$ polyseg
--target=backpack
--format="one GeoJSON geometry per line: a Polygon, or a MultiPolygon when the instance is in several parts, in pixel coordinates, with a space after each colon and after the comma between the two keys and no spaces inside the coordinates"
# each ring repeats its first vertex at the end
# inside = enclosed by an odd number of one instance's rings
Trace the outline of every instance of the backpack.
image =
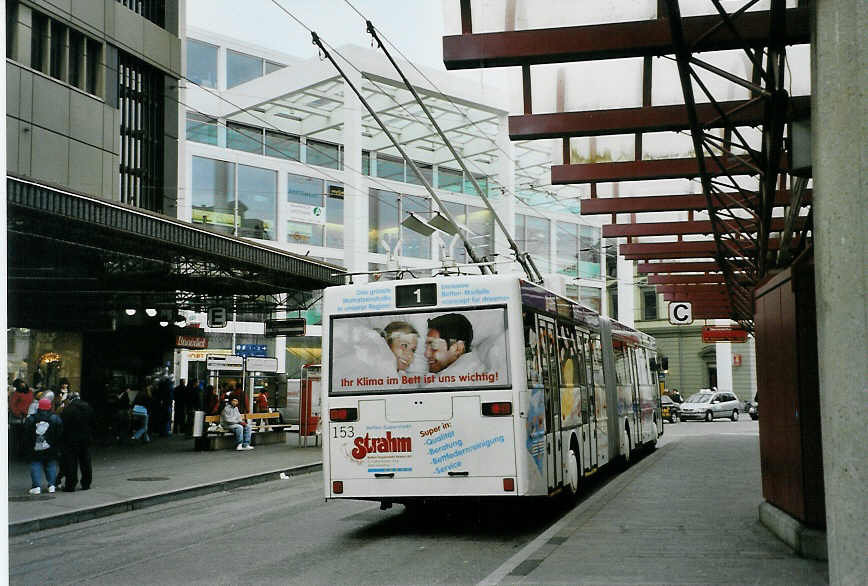
{"type": "Polygon", "coordinates": [[[51,422],[48,420],[41,420],[36,422],[35,427],[35,437],[34,452],[40,452],[45,451],[51,448],[51,446],[47,439],[47,434],[51,426],[51,422]]]}
{"type": "Polygon", "coordinates": [[[14,417],[22,418],[27,415],[28,408],[33,401],[33,393],[29,391],[27,392],[22,392],[15,391],[10,395],[9,408],[14,417]]]}

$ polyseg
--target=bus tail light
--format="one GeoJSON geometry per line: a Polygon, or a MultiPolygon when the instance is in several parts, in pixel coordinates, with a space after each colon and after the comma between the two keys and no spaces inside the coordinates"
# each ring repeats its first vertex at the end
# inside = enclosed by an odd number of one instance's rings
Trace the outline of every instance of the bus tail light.
{"type": "Polygon", "coordinates": [[[347,422],[358,420],[358,409],[354,408],[333,408],[329,410],[330,421],[336,422],[343,421],[347,422]]]}
{"type": "Polygon", "coordinates": [[[333,494],[342,494],[343,492],[343,482],[341,481],[333,481],[333,494]]]}
{"type": "Polygon", "coordinates": [[[503,490],[506,492],[514,492],[515,488],[515,483],[514,478],[503,478],[503,490]]]}
{"type": "Polygon", "coordinates": [[[512,403],[508,401],[504,402],[482,403],[482,414],[485,416],[508,416],[512,415],[512,403]]]}

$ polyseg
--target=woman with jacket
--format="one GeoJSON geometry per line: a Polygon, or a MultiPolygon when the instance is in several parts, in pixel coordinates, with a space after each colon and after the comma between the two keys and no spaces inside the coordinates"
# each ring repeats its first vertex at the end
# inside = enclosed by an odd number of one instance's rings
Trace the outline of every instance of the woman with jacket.
{"type": "Polygon", "coordinates": [[[42,477],[44,472],[48,484],[47,489],[49,493],[55,492],[58,467],[57,463],[62,436],[62,420],[51,411],[52,403],[50,399],[42,398],[38,403],[37,413],[28,417],[25,424],[27,442],[27,446],[31,455],[30,459],[31,463],[30,470],[32,487],[28,492],[34,496],[42,493],[41,487],[42,477]]]}

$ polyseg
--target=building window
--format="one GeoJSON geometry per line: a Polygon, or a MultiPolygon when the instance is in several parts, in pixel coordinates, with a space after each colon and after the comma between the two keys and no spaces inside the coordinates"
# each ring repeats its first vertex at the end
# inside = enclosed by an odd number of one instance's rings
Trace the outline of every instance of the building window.
{"type": "MultiPolygon", "coordinates": [[[[122,202],[156,212],[163,212],[164,132],[164,74],[134,57],[118,51],[118,65],[120,125],[120,196],[122,202]]],[[[88,80],[88,86],[96,85],[97,80],[88,80]]],[[[90,61],[90,42],[88,44],[88,61],[90,61]]]]}
{"type": "MultiPolygon", "coordinates": [[[[473,176],[477,181],[484,195],[488,195],[488,181],[486,176],[479,174],[473,174],[473,176]]],[[[464,176],[464,193],[472,195],[478,195],[478,194],[471,180],[468,176],[464,176]]]]}
{"type": "Polygon", "coordinates": [[[48,17],[33,10],[32,15],[31,46],[31,61],[30,65],[32,69],[45,73],[48,68],[49,22],[48,17]]]}
{"type": "Polygon", "coordinates": [[[362,160],[361,158],[362,166],[362,174],[366,176],[370,176],[370,151],[362,151],[362,160]]]}
{"type": "MultiPolygon", "coordinates": [[[[433,177],[433,165],[419,162],[416,162],[416,165],[429,185],[433,186],[434,182],[433,177]]],[[[406,182],[417,185],[423,185],[422,181],[417,176],[410,165],[407,165],[406,174],[406,182]]]]}
{"type": "Polygon", "coordinates": [[[263,134],[262,129],[232,122],[227,122],[226,126],[227,130],[227,147],[233,149],[258,154],[262,154],[263,150],[263,134]]]}
{"type": "Polygon", "coordinates": [[[234,234],[235,196],[235,167],[233,163],[194,156],[192,160],[192,222],[206,224],[223,233],[234,234]]]}
{"type": "Polygon", "coordinates": [[[218,125],[216,119],[211,118],[198,113],[188,111],[186,114],[186,138],[190,141],[214,145],[218,145],[218,125]]]}
{"type": "Polygon", "coordinates": [[[69,58],[68,65],[69,69],[68,80],[70,84],[80,89],[84,89],[84,77],[82,74],[86,67],[85,60],[85,37],[81,33],[69,28],[69,58]]]}
{"type": "Polygon", "coordinates": [[[558,221],[556,224],[556,245],[557,249],[556,258],[556,271],[561,274],[571,277],[576,278],[580,276],[579,269],[579,226],[576,224],[558,221]]]}
{"type": "Polygon", "coordinates": [[[6,55],[8,59],[18,60],[16,48],[16,43],[18,36],[18,24],[17,20],[18,2],[11,0],[6,0],[6,55]]]}
{"type": "Polygon", "coordinates": [[[265,154],[269,156],[291,160],[300,161],[300,140],[298,137],[265,129],[265,154]]]}
{"type": "MultiPolygon", "coordinates": [[[[431,258],[431,237],[420,234],[409,229],[402,225],[401,228],[401,237],[402,241],[401,254],[403,256],[417,258],[431,258]]],[[[400,216],[402,221],[408,217],[411,212],[415,213],[426,219],[429,215],[431,206],[429,198],[405,195],[401,195],[400,200],[401,212],[400,216]]]]}
{"type": "Polygon", "coordinates": [[[463,179],[463,175],[461,170],[456,170],[445,167],[438,167],[438,179],[437,184],[438,188],[459,193],[462,191],[463,179]]]}
{"type": "Polygon", "coordinates": [[[599,277],[601,274],[601,232],[600,228],[594,226],[580,225],[580,264],[579,268],[580,276],[587,278],[590,277],[599,277]]]}
{"type": "Polygon", "coordinates": [[[326,224],[326,246],[333,248],[343,248],[344,242],[344,187],[339,185],[327,183],[326,224]]]}
{"type": "Polygon", "coordinates": [[[580,286],[579,289],[580,296],[579,301],[582,305],[589,307],[598,313],[602,313],[602,290],[595,287],[580,286]]]}
{"type": "MultiPolygon", "coordinates": [[[[86,42],[85,91],[94,95],[101,95],[101,74],[102,70],[101,66],[103,46],[100,42],[87,38],[86,42]]],[[[163,85],[163,79],[156,69],[147,66],[148,70],[147,76],[151,89],[159,88],[161,92],[163,85]]],[[[157,100],[160,105],[160,118],[162,121],[162,107],[163,109],[162,93],[161,93],[150,97],[157,100]]],[[[162,126],[153,128],[154,132],[158,128],[162,136],[162,126]]]]}
{"type": "Polygon", "coordinates": [[[550,236],[550,220],[522,214],[516,214],[516,234],[519,245],[523,244],[525,251],[533,255],[534,260],[541,272],[549,272],[549,258],[551,245],[550,236]]]}
{"type": "Polygon", "coordinates": [[[216,46],[193,39],[187,39],[187,65],[186,76],[192,81],[201,86],[212,88],[217,88],[218,48],[216,46]]]}
{"type": "Polygon", "coordinates": [[[643,320],[655,320],[658,318],[657,297],[656,289],[643,289],[642,292],[643,320]]]}
{"type": "MultiPolygon", "coordinates": [[[[494,218],[490,211],[486,208],[464,204],[463,202],[445,202],[447,209],[459,226],[468,230],[467,237],[478,258],[482,258],[493,253],[494,247],[494,218]]],[[[452,257],[458,263],[464,263],[469,262],[463,242],[459,238],[442,235],[452,257]]]]}
{"type": "Polygon", "coordinates": [[[265,66],[265,74],[269,74],[284,68],[286,67],[286,65],[270,61],[266,61],[265,66]]]}
{"type": "Polygon", "coordinates": [[[287,197],[287,214],[288,242],[292,243],[343,248],[344,200],[344,190],[342,185],[304,176],[289,174],[287,197]]]}
{"type": "Polygon", "coordinates": [[[382,154],[378,154],[376,162],[376,177],[404,182],[404,162],[402,158],[382,154]]]}
{"type": "Polygon", "coordinates": [[[375,189],[371,189],[369,200],[369,252],[380,253],[394,252],[399,238],[399,197],[397,193],[375,189]]]}
{"type": "Polygon", "coordinates": [[[67,79],[67,48],[68,44],[67,35],[67,27],[59,22],[52,20],[50,23],[50,76],[56,79],[66,81],[67,79]]]}
{"type": "Polygon", "coordinates": [[[609,286],[607,290],[608,294],[609,308],[609,316],[614,319],[618,319],[618,291],[617,286],[609,286]]]}
{"type": "Polygon", "coordinates": [[[116,0],[125,6],[161,28],[165,27],[165,0],[116,0]]]}
{"type": "Polygon", "coordinates": [[[253,56],[231,50],[227,50],[227,88],[231,88],[246,82],[257,78],[263,76],[263,59],[258,57],[253,56]]]}
{"type": "Polygon", "coordinates": [[[243,237],[273,240],[275,236],[277,179],[277,171],[244,165],[238,165],[237,174],[238,184],[237,188],[238,196],[237,213],[238,235],[243,237]]]}
{"type": "Polygon", "coordinates": [[[606,269],[606,276],[612,278],[617,278],[617,238],[605,239],[606,269]]]}
{"type": "Polygon", "coordinates": [[[309,164],[334,169],[341,169],[340,151],[342,147],[340,145],[308,139],[306,142],[306,162],[309,164]]]}

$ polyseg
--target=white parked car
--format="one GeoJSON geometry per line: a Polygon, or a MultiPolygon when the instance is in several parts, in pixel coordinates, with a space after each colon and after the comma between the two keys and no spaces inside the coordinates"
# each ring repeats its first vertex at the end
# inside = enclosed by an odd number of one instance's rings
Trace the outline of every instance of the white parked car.
{"type": "Polygon", "coordinates": [[[728,418],[736,422],[743,405],[733,393],[726,391],[715,391],[711,389],[703,389],[689,397],[681,406],[680,413],[681,420],[698,419],[710,422],[719,418],[728,418]]]}

